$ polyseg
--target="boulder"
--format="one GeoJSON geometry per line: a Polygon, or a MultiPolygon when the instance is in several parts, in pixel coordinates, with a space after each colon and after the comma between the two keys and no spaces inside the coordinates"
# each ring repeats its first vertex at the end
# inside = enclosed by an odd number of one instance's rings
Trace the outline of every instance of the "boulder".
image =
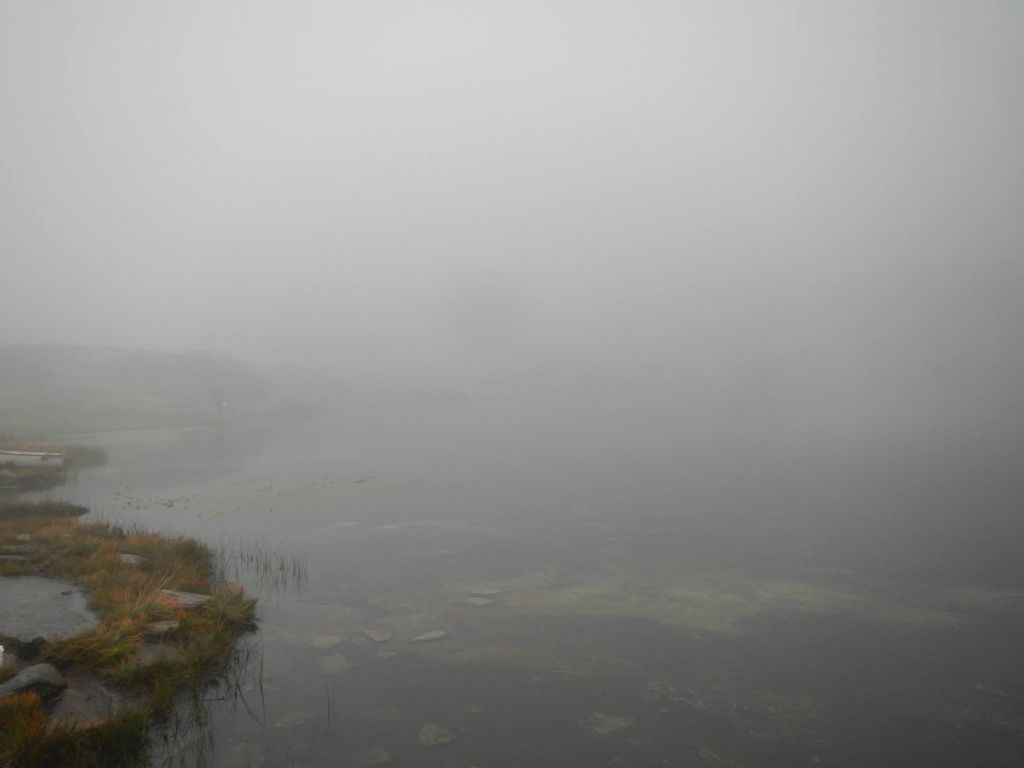
{"type": "Polygon", "coordinates": [[[67,686],[65,679],[53,666],[47,663],[40,663],[24,669],[0,686],[0,699],[15,693],[35,692],[44,700],[50,700],[56,698],[67,686]]]}

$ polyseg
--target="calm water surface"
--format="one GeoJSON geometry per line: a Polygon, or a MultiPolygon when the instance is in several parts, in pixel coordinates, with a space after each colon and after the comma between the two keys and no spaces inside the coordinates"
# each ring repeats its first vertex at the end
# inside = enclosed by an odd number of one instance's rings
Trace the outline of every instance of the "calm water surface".
{"type": "Polygon", "coordinates": [[[389,757],[393,765],[440,766],[941,766],[1024,765],[1024,596],[1010,578],[986,572],[984,551],[969,559],[942,537],[917,536],[926,526],[887,524],[874,495],[858,504],[812,479],[822,464],[786,474],[763,444],[732,454],[727,472],[707,470],[726,449],[630,445],[614,418],[569,426],[497,404],[454,401],[373,406],[292,428],[124,432],[90,437],[111,449],[108,466],[84,472],[53,494],[88,504],[94,515],[192,535],[229,549],[257,542],[303,560],[309,576],[304,584],[261,581],[250,571],[237,574],[259,595],[260,630],[242,641],[253,652],[234,691],[212,702],[207,731],[169,760],[220,766],[369,766],[389,757]],[[448,634],[433,642],[411,643],[411,638],[438,629],[448,634]],[[962,567],[952,570],[930,566],[957,553],[962,567]]]}

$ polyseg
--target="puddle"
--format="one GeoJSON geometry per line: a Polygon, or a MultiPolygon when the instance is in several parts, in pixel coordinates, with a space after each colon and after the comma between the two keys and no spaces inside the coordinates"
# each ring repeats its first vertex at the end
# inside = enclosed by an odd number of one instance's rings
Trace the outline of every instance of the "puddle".
{"type": "Polygon", "coordinates": [[[81,588],[71,583],[37,576],[0,577],[0,633],[26,641],[38,636],[49,639],[71,635],[90,628],[98,623],[98,617],[88,608],[86,599],[81,588]]]}

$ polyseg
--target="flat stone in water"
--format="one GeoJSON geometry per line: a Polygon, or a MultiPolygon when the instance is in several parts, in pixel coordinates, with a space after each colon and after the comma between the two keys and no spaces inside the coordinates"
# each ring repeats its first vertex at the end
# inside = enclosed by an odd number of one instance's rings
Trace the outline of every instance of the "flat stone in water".
{"type": "Polygon", "coordinates": [[[411,639],[410,643],[420,643],[440,640],[448,637],[448,632],[444,630],[433,630],[421,634],[411,639]]]}
{"type": "Polygon", "coordinates": [[[0,685],[0,700],[11,694],[31,691],[36,693],[44,700],[56,697],[68,685],[63,677],[52,664],[42,663],[23,669],[14,676],[0,685]]]}
{"type": "Polygon", "coordinates": [[[92,727],[108,720],[116,714],[124,703],[124,699],[118,694],[106,688],[99,679],[91,676],[78,675],[67,678],[68,685],[51,713],[51,722],[73,727],[84,728],[92,727]]]}
{"type": "Polygon", "coordinates": [[[602,735],[627,728],[633,725],[634,721],[632,717],[621,715],[617,715],[595,712],[586,719],[583,724],[595,732],[602,735]]]}
{"type": "Polygon", "coordinates": [[[466,591],[467,595],[478,597],[494,597],[502,594],[502,590],[484,587],[475,587],[466,591]]]}
{"type": "Polygon", "coordinates": [[[70,583],[38,576],[0,577],[0,605],[3,609],[0,619],[0,632],[26,641],[39,636],[50,638],[68,636],[91,628],[98,623],[98,618],[88,607],[86,599],[80,590],[70,583]]]}
{"type": "Polygon", "coordinates": [[[318,665],[322,673],[326,675],[334,675],[344,673],[353,667],[341,653],[322,657],[318,661],[318,665]]]}
{"type": "Polygon", "coordinates": [[[424,746],[429,747],[440,746],[451,742],[457,737],[447,729],[437,724],[430,723],[423,726],[420,730],[418,736],[419,743],[424,746]]]}
{"type": "Polygon", "coordinates": [[[145,626],[145,637],[149,639],[159,639],[168,633],[177,630],[180,625],[178,621],[171,620],[153,622],[145,626]]]}
{"type": "Polygon", "coordinates": [[[213,598],[212,596],[174,590],[164,589],[159,591],[161,595],[170,599],[178,608],[187,609],[193,609],[201,606],[213,598]]]}
{"type": "Polygon", "coordinates": [[[488,598],[472,596],[467,598],[463,601],[466,604],[478,607],[488,606],[493,604],[496,601],[488,598]]]}
{"type": "Polygon", "coordinates": [[[374,641],[378,643],[386,642],[392,638],[392,632],[388,630],[378,629],[368,629],[362,630],[362,634],[374,641]]]}

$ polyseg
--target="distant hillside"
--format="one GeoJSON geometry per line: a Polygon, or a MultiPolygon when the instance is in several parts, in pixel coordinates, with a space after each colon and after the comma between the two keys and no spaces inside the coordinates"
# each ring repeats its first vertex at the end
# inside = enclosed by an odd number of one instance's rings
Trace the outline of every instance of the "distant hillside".
{"type": "Polygon", "coordinates": [[[0,346],[0,434],[35,435],[112,429],[210,424],[216,416],[214,393],[218,389],[228,403],[226,413],[230,417],[264,410],[271,402],[270,386],[255,372],[233,360],[201,354],[180,355],[127,349],[50,346],[0,346]]]}

